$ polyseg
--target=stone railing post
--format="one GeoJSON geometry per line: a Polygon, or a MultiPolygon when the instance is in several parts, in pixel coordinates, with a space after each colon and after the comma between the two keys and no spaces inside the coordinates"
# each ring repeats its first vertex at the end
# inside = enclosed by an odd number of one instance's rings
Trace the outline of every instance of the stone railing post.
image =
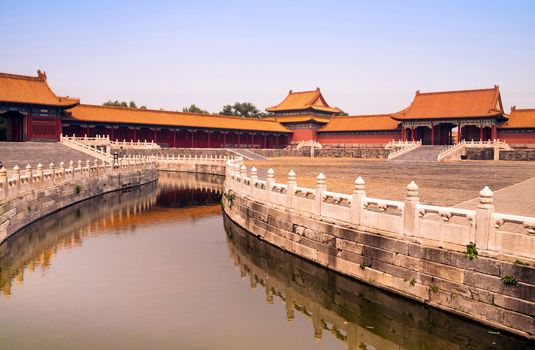
{"type": "Polygon", "coordinates": [[[61,179],[61,181],[65,181],[65,164],[62,160],[60,163],[59,171],[61,179]]]}
{"type": "Polygon", "coordinates": [[[30,164],[27,164],[26,168],[25,166],[25,174],[27,178],[28,186],[28,190],[31,190],[32,186],[32,168],[30,164]]]}
{"type": "Polygon", "coordinates": [[[290,209],[292,206],[293,198],[295,191],[295,187],[297,186],[296,177],[296,173],[292,170],[288,173],[287,194],[287,205],[290,209]]]}
{"type": "Polygon", "coordinates": [[[55,184],[55,167],[54,163],[50,163],[49,167],[50,171],[51,183],[54,184],[55,184]]]}
{"type": "Polygon", "coordinates": [[[9,193],[9,188],[8,184],[7,171],[4,166],[1,168],[0,169],[0,181],[2,182],[2,186],[4,194],[4,197],[7,198],[9,193]]]}
{"type": "Polygon", "coordinates": [[[414,181],[410,181],[412,182],[407,186],[407,196],[404,203],[403,217],[404,223],[404,235],[409,236],[414,236],[418,229],[417,224],[418,217],[418,213],[416,207],[419,203],[418,191],[418,187],[414,181]]]}
{"type": "Polygon", "coordinates": [[[250,195],[252,198],[253,194],[255,185],[255,183],[258,177],[257,174],[257,169],[254,167],[252,167],[250,173],[250,195]]]}
{"type": "Polygon", "coordinates": [[[41,163],[40,162],[37,166],[37,173],[39,181],[39,183],[38,187],[40,188],[44,187],[44,174],[43,167],[41,163]]]}
{"type": "Polygon", "coordinates": [[[99,171],[99,166],[98,161],[96,158],[94,161],[94,168],[95,174],[97,177],[99,173],[98,169],[99,171]]]}
{"type": "Polygon", "coordinates": [[[351,206],[351,213],[352,223],[359,225],[361,224],[361,216],[363,204],[363,201],[366,196],[365,189],[365,181],[359,175],[354,183],[354,189],[352,197],[351,206]]]}
{"type": "Polygon", "coordinates": [[[20,193],[21,187],[20,172],[20,168],[16,164],[13,168],[13,174],[15,178],[15,190],[17,194],[20,193]]]}
{"type": "Polygon", "coordinates": [[[91,177],[91,164],[90,160],[86,160],[85,166],[86,170],[86,177],[91,177]]]}
{"type": "Polygon", "coordinates": [[[271,167],[267,172],[266,185],[266,200],[268,203],[270,202],[271,192],[274,182],[274,171],[271,167]]]}
{"type": "Polygon", "coordinates": [[[82,161],[80,160],[78,160],[77,165],[79,166],[77,166],[79,177],[82,178],[82,161]]]}
{"type": "Polygon", "coordinates": [[[247,174],[247,169],[245,165],[242,165],[240,168],[240,176],[241,180],[240,185],[240,193],[244,193],[245,189],[244,187],[245,185],[244,181],[247,174]]]}
{"type": "Polygon", "coordinates": [[[315,194],[315,198],[314,213],[321,216],[321,211],[323,199],[323,193],[326,189],[326,178],[324,174],[320,173],[317,177],[316,187],[315,194]]]}
{"type": "Polygon", "coordinates": [[[475,235],[475,242],[477,247],[485,250],[489,248],[489,239],[494,236],[494,232],[495,228],[494,224],[491,219],[491,217],[494,211],[493,198],[493,193],[487,185],[479,192],[479,204],[476,210],[475,235]]]}
{"type": "Polygon", "coordinates": [[[74,163],[71,159],[71,161],[69,161],[69,167],[71,176],[71,180],[75,178],[74,169],[74,163]]]}

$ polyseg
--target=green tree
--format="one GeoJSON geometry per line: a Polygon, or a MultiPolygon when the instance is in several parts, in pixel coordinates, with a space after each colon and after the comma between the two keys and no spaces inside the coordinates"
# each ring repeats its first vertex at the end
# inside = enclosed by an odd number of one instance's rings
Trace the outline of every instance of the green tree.
{"type": "Polygon", "coordinates": [[[201,108],[194,104],[191,104],[191,105],[182,109],[182,112],[191,113],[209,114],[209,112],[201,108]]]}
{"type": "Polygon", "coordinates": [[[142,110],[146,110],[148,108],[144,105],[143,105],[138,109],[142,110]]]}
{"type": "MultiPolygon", "coordinates": [[[[130,101],[128,104],[126,101],[122,101],[114,100],[116,101],[109,100],[108,101],[103,103],[104,106],[109,106],[125,108],[131,108],[136,109],[138,108],[135,102],[136,101],[130,101]]],[[[140,109],[147,109],[146,106],[141,106],[140,109]]]]}
{"type": "Polygon", "coordinates": [[[247,102],[236,102],[232,105],[225,105],[219,113],[223,115],[236,116],[247,118],[262,118],[267,116],[267,114],[259,111],[253,103],[247,102]]]}

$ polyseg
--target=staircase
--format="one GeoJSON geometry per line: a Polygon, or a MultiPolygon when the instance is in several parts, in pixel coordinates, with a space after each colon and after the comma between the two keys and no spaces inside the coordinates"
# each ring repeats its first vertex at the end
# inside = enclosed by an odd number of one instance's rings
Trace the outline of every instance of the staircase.
{"type": "Polygon", "coordinates": [[[66,168],[71,160],[76,163],[79,160],[85,161],[89,159],[92,163],[95,158],[66,146],[59,143],[47,142],[0,142],[0,160],[9,172],[16,164],[22,169],[29,163],[35,169],[40,162],[45,169],[49,167],[50,163],[54,163],[57,168],[59,164],[62,160],[66,168]]]}
{"type": "Polygon", "coordinates": [[[426,162],[437,161],[438,157],[441,152],[447,148],[447,146],[437,146],[423,145],[396,158],[392,161],[407,161],[422,162],[426,162]]]}
{"type": "Polygon", "coordinates": [[[267,160],[268,158],[258,154],[250,150],[246,149],[226,149],[230,152],[231,152],[248,160],[267,160]]]}

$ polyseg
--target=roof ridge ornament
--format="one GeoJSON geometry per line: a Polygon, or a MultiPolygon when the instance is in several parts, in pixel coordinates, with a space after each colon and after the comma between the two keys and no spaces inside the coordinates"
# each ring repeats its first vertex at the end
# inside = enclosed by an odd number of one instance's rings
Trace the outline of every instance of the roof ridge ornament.
{"type": "Polygon", "coordinates": [[[37,70],[37,74],[39,79],[45,81],[47,80],[47,76],[45,71],[37,70]]]}

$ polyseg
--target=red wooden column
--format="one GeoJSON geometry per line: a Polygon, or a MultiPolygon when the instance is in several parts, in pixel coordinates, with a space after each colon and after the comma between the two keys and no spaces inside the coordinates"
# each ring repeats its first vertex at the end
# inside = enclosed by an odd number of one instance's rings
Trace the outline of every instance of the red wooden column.
{"type": "Polygon", "coordinates": [[[479,129],[480,133],[480,141],[483,141],[483,127],[480,125],[479,129]]]}
{"type": "Polygon", "coordinates": [[[237,133],[238,137],[238,148],[241,148],[241,136],[240,138],[241,134],[242,133],[237,133]]]}
{"type": "Polygon", "coordinates": [[[176,129],[173,129],[172,134],[173,132],[173,148],[176,148],[176,129]]]}
{"type": "Polygon", "coordinates": [[[401,140],[404,141],[405,141],[405,131],[406,131],[405,127],[402,127],[401,134],[401,140]]]}
{"type": "Polygon", "coordinates": [[[432,123],[431,125],[431,145],[433,145],[436,143],[434,142],[435,136],[435,127],[432,123]]]}
{"type": "Polygon", "coordinates": [[[458,143],[460,143],[462,139],[462,125],[459,121],[458,130],[458,143]]]}
{"type": "Polygon", "coordinates": [[[27,118],[27,141],[31,141],[32,139],[32,117],[31,113],[28,113],[27,118]]]}
{"type": "Polygon", "coordinates": [[[414,141],[415,136],[414,133],[415,135],[414,131],[415,131],[413,126],[412,128],[411,126],[411,141],[414,141]]]}
{"type": "Polygon", "coordinates": [[[154,128],[153,133],[153,141],[155,144],[157,140],[156,133],[156,128],[154,128]]]}
{"type": "Polygon", "coordinates": [[[208,148],[211,148],[211,131],[207,131],[208,137],[208,148]]]}
{"type": "Polygon", "coordinates": [[[223,148],[226,148],[226,132],[222,132],[223,136],[223,148]]]}
{"type": "Polygon", "coordinates": [[[86,131],[85,129],[85,134],[88,138],[90,136],[89,131],[89,126],[87,126],[85,127],[86,131]]]}
{"type": "Polygon", "coordinates": [[[497,138],[497,129],[495,124],[493,124],[491,130],[491,140],[496,140],[497,138]]]}
{"type": "Polygon", "coordinates": [[[267,149],[267,134],[262,135],[264,136],[264,149],[267,149]]]}
{"type": "Polygon", "coordinates": [[[195,147],[194,146],[194,131],[192,130],[190,130],[191,136],[191,148],[195,147]]]}
{"type": "MultiPolygon", "coordinates": [[[[58,141],[60,140],[61,128],[61,119],[60,117],[56,117],[56,126],[55,124],[56,130],[56,141],[58,141]]],[[[23,141],[22,139],[23,133],[21,129],[20,136],[21,134],[21,140],[19,141],[23,141]]]]}

